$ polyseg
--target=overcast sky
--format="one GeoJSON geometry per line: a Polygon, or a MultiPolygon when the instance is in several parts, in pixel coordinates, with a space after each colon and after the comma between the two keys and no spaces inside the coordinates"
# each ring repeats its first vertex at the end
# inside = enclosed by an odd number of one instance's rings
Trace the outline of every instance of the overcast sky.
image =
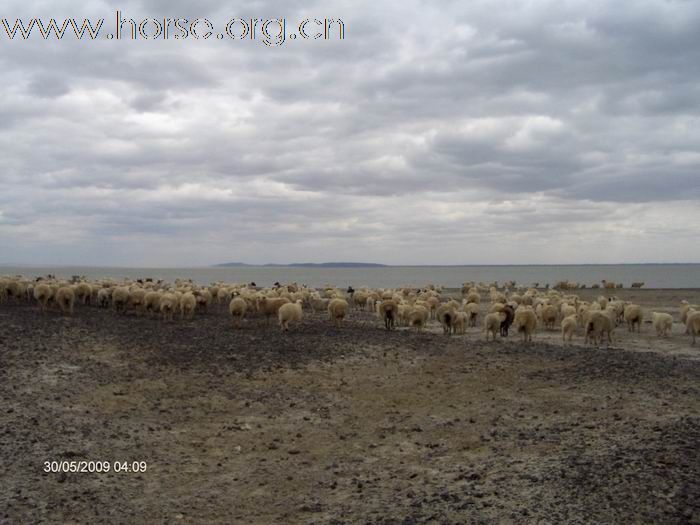
{"type": "Polygon", "coordinates": [[[0,263],[160,266],[205,265],[226,262],[360,261],[403,264],[698,262],[700,253],[700,2],[687,0],[591,1],[326,1],[322,2],[124,1],[118,4],[88,0],[63,2],[2,0],[1,18],[105,18],[104,35],[113,29],[116,8],[130,18],[208,18],[219,31],[233,17],[286,18],[290,34],[303,18],[341,18],[345,24],[345,40],[290,40],[274,48],[257,41],[209,40],[128,41],[42,40],[38,34],[10,42],[0,27],[0,263]]]}

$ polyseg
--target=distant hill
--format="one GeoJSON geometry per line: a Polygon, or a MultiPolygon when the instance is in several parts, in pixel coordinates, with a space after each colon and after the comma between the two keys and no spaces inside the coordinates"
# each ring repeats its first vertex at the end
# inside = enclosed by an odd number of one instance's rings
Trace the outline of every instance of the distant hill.
{"type": "Polygon", "coordinates": [[[354,262],[338,262],[316,263],[301,263],[279,264],[270,263],[261,265],[249,264],[238,262],[231,262],[214,265],[214,267],[298,267],[321,268],[356,268],[379,267],[386,267],[386,265],[374,263],[354,262]]]}

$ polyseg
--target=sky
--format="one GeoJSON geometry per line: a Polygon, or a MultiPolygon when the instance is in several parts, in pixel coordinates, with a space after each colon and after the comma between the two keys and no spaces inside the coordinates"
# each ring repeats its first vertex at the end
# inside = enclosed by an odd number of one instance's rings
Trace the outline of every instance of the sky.
{"type": "MultiPolygon", "coordinates": [[[[392,264],[550,264],[700,261],[700,3],[689,0],[596,1],[486,0],[426,2],[417,0],[244,2],[162,0],[113,3],[91,0],[54,2],[3,0],[0,15],[11,27],[17,19],[105,18],[99,38],[78,40],[69,31],[61,41],[38,34],[11,40],[0,26],[0,263],[117,266],[200,266],[232,261],[255,263],[358,261],[392,264]],[[288,36],[306,19],[342,19],[345,38],[290,38],[267,46],[259,30],[255,39],[215,38],[231,18],[285,19],[288,36]],[[211,38],[109,39],[118,9],[124,19],[205,18],[215,27],[211,38]]],[[[268,34],[275,34],[279,25],[269,24],[268,34]]],[[[243,35],[240,22],[231,33],[243,35]]]]}

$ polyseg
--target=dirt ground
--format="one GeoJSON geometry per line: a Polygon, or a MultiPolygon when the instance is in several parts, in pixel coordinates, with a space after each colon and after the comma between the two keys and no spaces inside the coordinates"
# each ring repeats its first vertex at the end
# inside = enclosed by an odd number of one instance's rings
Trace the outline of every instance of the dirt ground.
{"type": "MultiPolygon", "coordinates": [[[[581,333],[571,345],[562,345],[560,332],[536,332],[533,343],[523,345],[516,335],[486,344],[479,328],[463,336],[444,336],[436,324],[423,334],[403,329],[388,333],[374,316],[354,311],[343,327],[334,329],[324,317],[309,314],[287,334],[257,318],[247,319],[242,330],[232,329],[224,312],[209,312],[191,321],[167,323],[88,307],[78,308],[73,318],[41,313],[33,306],[0,304],[0,458],[1,464],[0,523],[232,523],[239,524],[592,523],[700,523],[700,345],[694,348],[678,322],[670,339],[659,339],[647,323],[639,335],[617,327],[612,348],[583,347],[581,333]],[[147,472],[44,473],[44,461],[146,461],[147,472]]],[[[700,290],[621,290],[616,294],[651,310],[676,312],[680,299],[700,303],[700,290]]],[[[600,292],[578,291],[585,299],[600,292]]]]}

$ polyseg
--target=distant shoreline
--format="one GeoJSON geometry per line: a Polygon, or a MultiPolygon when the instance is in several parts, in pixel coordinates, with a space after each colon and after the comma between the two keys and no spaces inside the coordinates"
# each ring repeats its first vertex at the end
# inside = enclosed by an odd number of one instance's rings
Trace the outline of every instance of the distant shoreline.
{"type": "Polygon", "coordinates": [[[554,264],[441,264],[397,265],[374,263],[301,263],[279,264],[274,263],[262,264],[234,263],[225,263],[213,265],[171,266],[111,266],[76,264],[56,264],[0,263],[0,268],[62,268],[119,269],[179,270],[188,269],[237,268],[370,268],[386,269],[397,268],[482,268],[537,267],[547,268],[564,267],[602,267],[625,266],[698,266],[700,262],[654,262],[652,263],[576,263],[554,264]]]}

